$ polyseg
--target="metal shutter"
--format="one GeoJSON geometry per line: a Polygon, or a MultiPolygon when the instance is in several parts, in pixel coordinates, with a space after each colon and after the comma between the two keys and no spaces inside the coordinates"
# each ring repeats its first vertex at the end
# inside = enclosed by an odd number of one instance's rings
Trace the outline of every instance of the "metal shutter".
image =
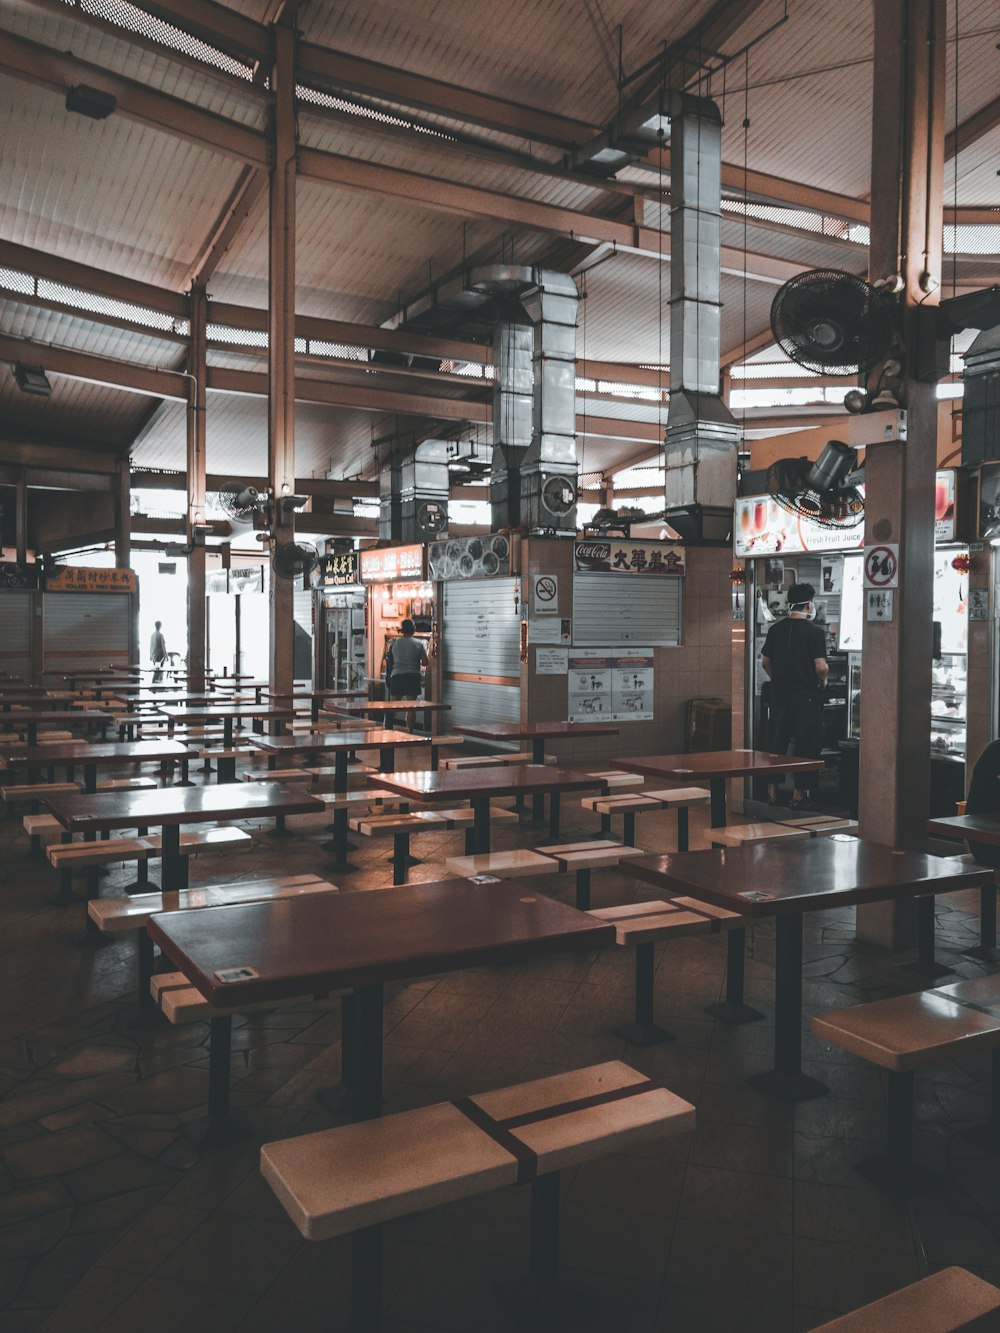
{"type": "Polygon", "coordinates": [[[98,659],[109,663],[119,659],[127,662],[129,653],[131,598],[129,594],[72,592],[68,593],[45,592],[43,596],[43,655],[45,670],[58,669],[64,660],[98,659]]]}
{"type": "Polygon", "coordinates": [[[0,622],[3,626],[3,633],[0,639],[0,670],[15,676],[22,676],[25,682],[31,680],[31,619],[32,593],[28,591],[2,590],[0,594],[0,622]]]}
{"type": "Polygon", "coordinates": [[[655,646],[677,646],[681,645],[682,577],[629,575],[578,570],[574,577],[573,613],[573,644],[584,647],[607,647],[631,643],[655,646]]]}
{"type": "Polygon", "coordinates": [[[446,582],[444,586],[442,632],[444,701],[452,706],[448,724],[474,724],[481,721],[499,722],[518,721],[520,716],[519,601],[519,580],[514,578],[446,582]],[[469,677],[492,677],[488,681],[469,677]],[[455,680],[456,675],[467,678],[455,680]]]}

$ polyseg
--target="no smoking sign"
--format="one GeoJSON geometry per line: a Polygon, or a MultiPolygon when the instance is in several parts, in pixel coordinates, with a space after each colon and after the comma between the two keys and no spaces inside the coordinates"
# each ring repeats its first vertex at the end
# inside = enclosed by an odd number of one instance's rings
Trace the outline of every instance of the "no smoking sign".
{"type": "Polygon", "coordinates": [[[899,544],[880,544],[866,549],[864,557],[864,584],[865,588],[885,589],[898,587],[899,563],[899,544]]]}

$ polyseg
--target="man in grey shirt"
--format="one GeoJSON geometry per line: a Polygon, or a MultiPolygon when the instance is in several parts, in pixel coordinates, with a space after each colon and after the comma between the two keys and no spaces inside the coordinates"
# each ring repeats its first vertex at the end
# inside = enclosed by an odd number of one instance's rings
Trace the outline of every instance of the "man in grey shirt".
{"type": "MultiPolygon", "coordinates": [[[[386,676],[390,699],[419,699],[421,687],[421,666],[427,666],[428,658],[423,642],[415,638],[415,626],[412,619],[403,619],[401,626],[402,636],[393,640],[388,648],[386,676]]],[[[387,726],[394,726],[394,715],[387,715],[387,726]]]]}

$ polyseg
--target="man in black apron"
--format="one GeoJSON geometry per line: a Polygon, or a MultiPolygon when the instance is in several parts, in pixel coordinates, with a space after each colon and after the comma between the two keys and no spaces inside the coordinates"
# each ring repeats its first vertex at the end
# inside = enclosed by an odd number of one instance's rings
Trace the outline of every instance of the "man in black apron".
{"type": "MultiPolygon", "coordinates": [[[[786,754],[793,741],[796,757],[819,758],[823,741],[823,694],[828,673],[825,632],[815,624],[814,587],[806,583],[792,585],[788,592],[789,617],[770,626],[762,651],[762,665],[772,684],[772,703],[768,733],[768,748],[771,753],[786,754]]],[[[805,786],[811,775],[797,779],[790,808],[800,810],[816,809],[805,786]]],[[[769,785],[769,803],[778,804],[777,787],[769,785]]]]}

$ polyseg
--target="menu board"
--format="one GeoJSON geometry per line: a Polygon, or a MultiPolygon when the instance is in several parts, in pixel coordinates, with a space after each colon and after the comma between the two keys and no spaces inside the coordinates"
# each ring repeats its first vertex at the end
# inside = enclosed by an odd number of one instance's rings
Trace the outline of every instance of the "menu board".
{"type": "Polygon", "coordinates": [[[652,648],[610,648],[606,649],[572,649],[568,657],[568,717],[570,721],[600,720],[625,722],[653,719],[654,654],[652,648]]]}

